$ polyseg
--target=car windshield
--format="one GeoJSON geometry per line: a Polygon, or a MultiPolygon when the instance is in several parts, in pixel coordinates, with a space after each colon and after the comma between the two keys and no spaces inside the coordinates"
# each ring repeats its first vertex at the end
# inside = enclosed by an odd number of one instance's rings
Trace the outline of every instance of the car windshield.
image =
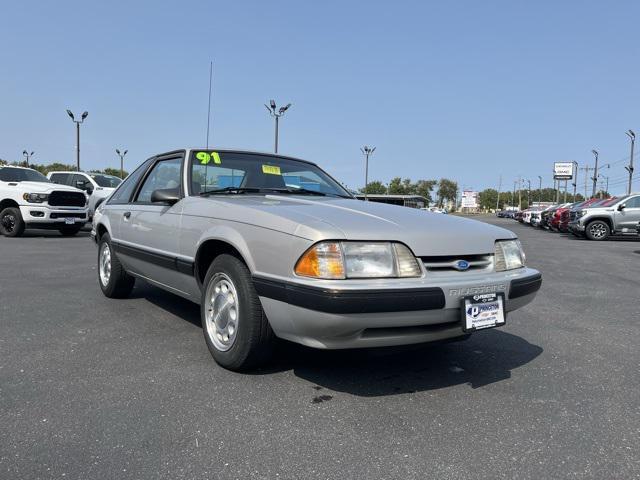
{"type": "Polygon", "coordinates": [[[39,172],[35,170],[23,168],[1,167],[0,170],[0,181],[9,182],[21,182],[25,181],[49,183],[51,182],[43,175],[39,172]]]}
{"type": "Polygon", "coordinates": [[[354,198],[342,186],[321,169],[313,164],[289,158],[260,154],[202,150],[191,152],[190,164],[191,174],[191,195],[200,195],[213,193],[228,194],[253,193],[267,193],[316,195],[354,198]]]}
{"type": "Polygon", "coordinates": [[[91,174],[91,178],[101,187],[111,188],[115,188],[123,181],[119,178],[114,176],[109,175],[97,174],[91,174]]]}

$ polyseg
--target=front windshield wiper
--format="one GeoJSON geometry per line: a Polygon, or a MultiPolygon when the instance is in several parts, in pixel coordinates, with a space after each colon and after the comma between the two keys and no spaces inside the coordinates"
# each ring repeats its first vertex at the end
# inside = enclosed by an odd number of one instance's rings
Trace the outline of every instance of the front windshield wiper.
{"type": "Polygon", "coordinates": [[[258,193],[262,190],[260,188],[248,187],[234,187],[230,186],[224,188],[211,190],[200,192],[200,196],[210,195],[215,194],[229,194],[254,193],[258,193]]]}
{"type": "Polygon", "coordinates": [[[335,193],[327,192],[322,192],[314,190],[311,190],[303,188],[297,188],[293,187],[291,188],[271,188],[265,189],[273,192],[282,193],[301,194],[305,194],[323,196],[331,196],[343,198],[352,198],[348,196],[335,193]]]}

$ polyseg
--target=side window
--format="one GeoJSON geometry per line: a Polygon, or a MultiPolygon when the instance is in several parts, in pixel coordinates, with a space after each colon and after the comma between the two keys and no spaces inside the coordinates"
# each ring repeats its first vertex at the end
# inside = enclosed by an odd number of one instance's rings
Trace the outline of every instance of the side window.
{"type": "Polygon", "coordinates": [[[640,196],[636,196],[627,200],[625,203],[626,204],[626,208],[640,208],[640,196]]]}
{"type": "Polygon", "coordinates": [[[58,184],[65,185],[69,176],[69,174],[64,174],[58,173],[56,174],[52,174],[50,180],[54,183],[58,184]]]}
{"type": "Polygon", "coordinates": [[[87,181],[86,179],[83,175],[75,174],[72,177],[72,179],[71,186],[82,189],[86,189],[87,185],[87,181]]]}
{"type": "Polygon", "coordinates": [[[182,158],[173,158],[170,159],[158,161],[152,168],[142,184],[135,202],[147,203],[151,201],[151,195],[154,190],[161,189],[175,189],[180,187],[181,173],[181,168],[182,158]]]}
{"type": "Polygon", "coordinates": [[[129,203],[132,195],[139,181],[146,171],[149,166],[153,161],[153,159],[148,159],[124,180],[111,196],[107,203],[108,204],[125,204],[129,203]]]}

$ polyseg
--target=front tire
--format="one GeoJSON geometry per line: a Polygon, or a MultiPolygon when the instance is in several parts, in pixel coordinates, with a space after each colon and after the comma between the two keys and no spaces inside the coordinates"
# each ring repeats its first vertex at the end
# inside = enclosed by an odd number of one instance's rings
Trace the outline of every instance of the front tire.
{"type": "Polygon", "coordinates": [[[98,252],[98,281],[104,295],[109,298],[125,298],[129,296],[135,284],[135,279],[132,275],[127,274],[114,251],[111,243],[109,234],[106,233],[100,238],[98,252]]]}
{"type": "Polygon", "coordinates": [[[20,237],[24,232],[25,228],[25,224],[19,208],[15,207],[8,207],[0,212],[0,233],[8,237],[20,237]]]}
{"type": "Polygon", "coordinates": [[[610,228],[608,224],[604,221],[600,220],[595,220],[588,224],[585,230],[585,235],[589,240],[600,241],[606,240],[610,235],[610,228]]]}
{"type": "Polygon", "coordinates": [[[215,258],[208,270],[203,285],[201,304],[201,320],[206,343],[212,355],[218,364],[232,371],[244,371],[263,365],[271,357],[276,339],[264,312],[252,282],[250,273],[246,265],[237,257],[227,254],[222,254],[215,258]]]}

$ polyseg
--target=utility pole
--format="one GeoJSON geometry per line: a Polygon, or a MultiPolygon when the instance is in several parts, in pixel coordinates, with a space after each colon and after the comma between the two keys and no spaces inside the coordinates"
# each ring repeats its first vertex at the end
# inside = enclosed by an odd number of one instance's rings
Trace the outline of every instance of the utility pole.
{"type": "Polygon", "coordinates": [[[585,172],[584,195],[586,201],[587,198],[587,187],[589,175],[589,171],[594,169],[587,165],[579,170],[584,170],[585,172]]]}
{"type": "Polygon", "coordinates": [[[567,192],[568,184],[568,180],[565,180],[565,184],[564,199],[564,203],[567,203],[567,192]]]}
{"type": "Polygon", "coordinates": [[[575,203],[576,199],[577,179],[578,177],[578,161],[573,161],[574,165],[575,165],[572,177],[573,195],[573,200],[575,203]]]}
{"type": "Polygon", "coordinates": [[[83,112],[80,120],[76,120],[73,113],[67,109],[66,111],[69,116],[76,125],[76,143],[77,171],[80,171],[80,124],[82,124],[88,115],[88,112],[86,111],[83,112]]]}
{"type": "Polygon", "coordinates": [[[500,195],[502,179],[502,177],[500,174],[499,181],[498,192],[496,206],[496,211],[498,211],[499,207],[500,195]]]}
{"type": "Polygon", "coordinates": [[[592,197],[593,199],[596,195],[596,191],[598,174],[598,155],[599,157],[598,151],[594,150],[592,150],[593,155],[594,153],[595,159],[594,176],[592,177],[593,185],[592,197]]]}
{"type": "Polygon", "coordinates": [[[275,101],[272,99],[269,106],[265,105],[271,116],[275,118],[275,145],[274,150],[276,154],[278,151],[278,140],[279,132],[278,134],[279,124],[279,118],[284,115],[284,113],[291,107],[291,103],[277,109],[275,101]]]}
{"type": "Polygon", "coordinates": [[[519,206],[519,210],[522,210],[521,194],[522,186],[522,179],[519,175],[518,182],[518,192],[519,206]]]}
{"type": "Polygon", "coordinates": [[[361,148],[361,151],[365,157],[365,186],[364,190],[365,196],[365,201],[368,201],[368,193],[367,189],[368,185],[368,170],[369,156],[375,151],[376,147],[370,147],[366,145],[365,146],[361,148]]]}
{"type": "Polygon", "coordinates": [[[531,190],[531,181],[529,180],[527,180],[528,184],[527,200],[528,208],[532,207],[531,206],[530,198],[531,190]]]}
{"type": "Polygon", "coordinates": [[[629,175],[627,194],[631,194],[632,190],[633,173],[634,169],[633,163],[634,159],[634,152],[635,134],[632,130],[628,130],[627,135],[631,140],[631,149],[630,162],[628,166],[625,166],[625,169],[628,171],[629,175]]]}
{"type": "Polygon", "coordinates": [[[120,178],[123,179],[124,179],[124,167],[123,169],[124,158],[126,155],[128,151],[129,150],[125,150],[121,153],[119,149],[115,149],[115,150],[117,154],[120,158],[120,164],[121,168],[120,169],[121,173],[120,178]]]}

